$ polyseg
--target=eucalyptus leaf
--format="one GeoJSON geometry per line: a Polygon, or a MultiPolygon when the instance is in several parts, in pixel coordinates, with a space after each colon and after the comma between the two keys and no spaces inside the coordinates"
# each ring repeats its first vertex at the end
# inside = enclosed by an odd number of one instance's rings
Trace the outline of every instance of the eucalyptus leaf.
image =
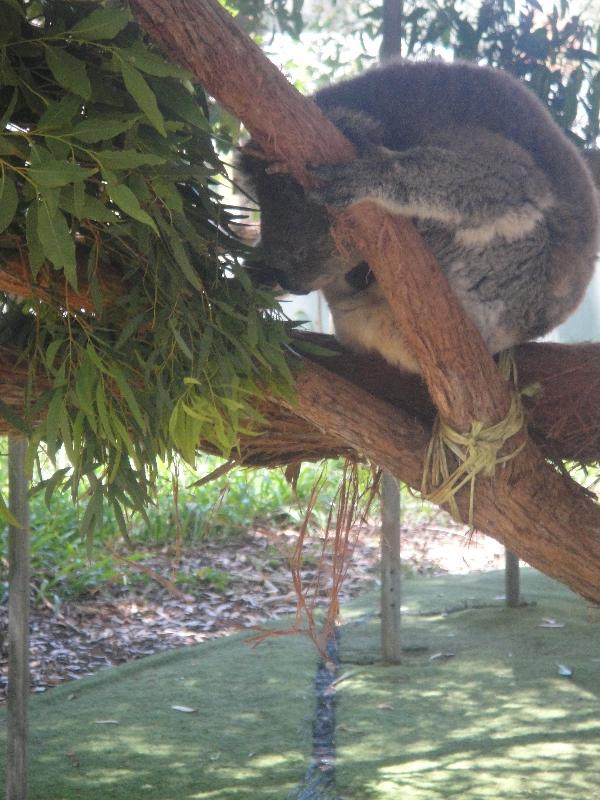
{"type": "Polygon", "coordinates": [[[37,232],[44,254],[56,268],[62,268],[70,285],[77,291],[77,273],[75,255],[75,243],[70,231],[63,213],[59,209],[54,210],[50,209],[47,203],[42,200],[38,205],[38,221],[37,232]]]}
{"type": "Polygon", "coordinates": [[[109,182],[107,186],[108,193],[111,200],[116,205],[124,212],[131,217],[148,226],[158,234],[156,225],[148,213],[142,209],[136,196],[126,185],[109,182]]]}
{"type": "Polygon", "coordinates": [[[14,181],[8,173],[8,171],[3,165],[0,177],[0,234],[10,225],[13,220],[17,209],[19,200],[14,181]]]}
{"type": "Polygon", "coordinates": [[[32,276],[35,280],[39,271],[45,260],[44,250],[38,235],[38,202],[29,204],[26,214],[26,238],[29,264],[32,272],[32,276]]]}
{"type": "Polygon", "coordinates": [[[107,40],[113,39],[126,26],[130,20],[130,14],[126,11],[121,9],[108,7],[94,10],[91,14],[73,25],[69,32],[72,37],[78,40],[88,41],[107,40]]]}
{"type": "Polygon", "coordinates": [[[68,91],[73,93],[87,100],[91,95],[91,85],[87,74],[85,62],[70,54],[67,50],[60,47],[48,45],[45,49],[45,55],[48,66],[58,84],[68,91]]]}
{"type": "Polygon", "coordinates": [[[103,150],[99,151],[95,151],[94,155],[98,160],[102,167],[116,170],[131,169],[146,165],[157,165],[164,164],[166,160],[164,157],[156,155],[152,153],[143,153],[133,150],[103,150]]]}
{"type": "Polygon", "coordinates": [[[74,163],[60,161],[50,156],[42,161],[38,161],[37,165],[29,167],[28,172],[29,177],[40,189],[61,187],[76,181],[83,181],[95,174],[98,170],[95,168],[84,168],[74,163]]]}
{"type": "Polygon", "coordinates": [[[82,101],[78,96],[71,94],[66,94],[57,101],[50,101],[46,110],[39,119],[37,127],[37,132],[55,131],[71,131],[73,118],[82,111],[82,101]]]}
{"type": "Polygon", "coordinates": [[[112,139],[122,133],[130,129],[140,118],[140,114],[132,114],[128,116],[114,117],[112,118],[106,115],[98,115],[94,114],[77,124],[73,129],[73,135],[82,142],[89,143],[94,143],[99,141],[112,139]]]}
{"type": "Polygon", "coordinates": [[[157,131],[163,136],[166,136],[166,132],[163,117],[158,107],[156,96],[140,72],[127,62],[121,61],[120,66],[126,88],[137,104],[157,131]]]}
{"type": "Polygon", "coordinates": [[[0,133],[4,130],[7,124],[11,118],[17,103],[19,96],[19,92],[18,88],[15,88],[12,93],[11,98],[5,110],[0,118],[0,133]]]}
{"type": "Polygon", "coordinates": [[[189,73],[180,67],[172,63],[167,62],[157,53],[153,52],[137,41],[127,48],[115,48],[115,52],[125,61],[137,69],[153,76],[160,77],[171,77],[180,80],[184,80],[191,77],[189,73]]]}

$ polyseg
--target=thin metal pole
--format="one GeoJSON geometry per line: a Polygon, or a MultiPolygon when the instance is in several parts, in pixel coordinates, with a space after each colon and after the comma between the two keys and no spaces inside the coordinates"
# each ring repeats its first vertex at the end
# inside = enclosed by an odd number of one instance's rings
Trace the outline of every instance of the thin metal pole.
{"type": "Polygon", "coordinates": [[[27,749],[29,686],[29,595],[30,573],[30,539],[28,497],[29,481],[26,471],[26,455],[29,442],[24,438],[10,437],[8,446],[9,458],[9,509],[18,522],[20,527],[9,526],[8,539],[8,551],[9,569],[8,634],[7,751],[7,779],[6,794],[7,800],[27,800],[28,788],[28,766],[27,749]]]}
{"type": "Polygon", "coordinates": [[[505,550],[505,597],[507,606],[514,608],[520,606],[520,584],[519,561],[518,556],[508,550],[505,550]]]}
{"type": "Polygon", "coordinates": [[[381,528],[381,639],[383,660],[389,663],[399,663],[401,659],[400,630],[401,614],[401,571],[400,548],[400,493],[397,479],[385,471],[382,477],[381,502],[382,523],[381,528]]]}

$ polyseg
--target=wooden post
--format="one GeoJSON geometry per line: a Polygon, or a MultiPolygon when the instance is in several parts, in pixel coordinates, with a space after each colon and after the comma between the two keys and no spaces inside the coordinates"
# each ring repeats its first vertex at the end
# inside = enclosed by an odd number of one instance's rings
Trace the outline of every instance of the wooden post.
{"type": "Polygon", "coordinates": [[[520,584],[519,559],[517,555],[508,549],[505,549],[505,599],[507,607],[515,608],[520,605],[520,584]]]}
{"type": "Polygon", "coordinates": [[[8,539],[9,580],[8,630],[7,759],[7,777],[6,800],[26,800],[28,792],[27,742],[29,687],[29,621],[30,543],[28,497],[29,480],[26,471],[26,456],[28,443],[25,438],[9,437],[9,509],[19,523],[19,527],[9,526],[8,539]]]}
{"type": "Polygon", "coordinates": [[[400,497],[399,484],[396,478],[388,472],[384,472],[382,477],[381,504],[382,521],[381,532],[381,637],[383,661],[390,663],[399,663],[401,659],[400,626],[401,618],[401,570],[400,547],[400,497]]]}

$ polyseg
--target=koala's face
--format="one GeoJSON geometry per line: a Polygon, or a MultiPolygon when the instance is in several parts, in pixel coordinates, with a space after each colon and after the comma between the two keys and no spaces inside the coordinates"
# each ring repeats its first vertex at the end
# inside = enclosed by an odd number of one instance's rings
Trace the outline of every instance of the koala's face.
{"type": "Polygon", "coordinates": [[[253,171],[252,177],[261,213],[261,233],[262,269],[267,271],[273,283],[278,283],[283,289],[292,293],[301,294],[320,287],[326,281],[328,276],[343,269],[332,238],[329,232],[329,220],[325,208],[307,197],[302,187],[286,175],[278,174],[270,175],[262,169],[253,171]]]}

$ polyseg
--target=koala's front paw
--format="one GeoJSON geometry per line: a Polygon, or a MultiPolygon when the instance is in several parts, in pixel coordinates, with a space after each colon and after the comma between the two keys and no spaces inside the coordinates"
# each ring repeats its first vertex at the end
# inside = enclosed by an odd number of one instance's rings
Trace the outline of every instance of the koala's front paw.
{"type": "Polygon", "coordinates": [[[366,199],[375,197],[380,194],[381,180],[380,160],[372,159],[358,159],[350,162],[312,166],[310,171],[319,185],[309,191],[309,197],[317,203],[338,207],[346,207],[366,199]]]}

